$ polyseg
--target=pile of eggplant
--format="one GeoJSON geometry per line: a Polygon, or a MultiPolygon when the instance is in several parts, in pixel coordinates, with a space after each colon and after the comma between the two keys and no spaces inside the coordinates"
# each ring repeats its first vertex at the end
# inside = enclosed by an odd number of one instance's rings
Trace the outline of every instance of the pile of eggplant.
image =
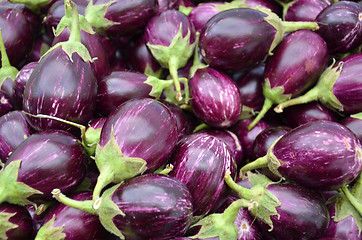
{"type": "Polygon", "coordinates": [[[0,0],[0,240],[176,240],[197,239],[220,240],[362,240],[362,3],[357,1],[319,0],[231,0],[227,1],[193,0],[0,0]]]}

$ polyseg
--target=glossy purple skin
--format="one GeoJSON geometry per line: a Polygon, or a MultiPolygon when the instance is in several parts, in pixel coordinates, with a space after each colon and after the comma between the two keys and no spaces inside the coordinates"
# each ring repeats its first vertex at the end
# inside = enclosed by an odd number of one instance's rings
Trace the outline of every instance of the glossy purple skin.
{"type": "Polygon", "coordinates": [[[234,157],[236,163],[238,167],[241,166],[243,158],[243,150],[239,140],[236,135],[232,132],[228,130],[224,129],[207,129],[202,131],[200,131],[210,135],[218,138],[226,143],[229,147],[234,157]]]}
{"type": "Polygon", "coordinates": [[[163,12],[162,12],[152,18],[148,23],[145,30],[145,42],[149,44],[156,45],[169,46],[173,40],[175,36],[179,30],[181,23],[182,27],[181,29],[183,37],[187,37],[186,36],[190,30],[190,44],[194,43],[195,39],[195,31],[193,26],[191,22],[187,16],[181,12],[176,10],[168,10],[163,12]]]}
{"type": "MultiPolygon", "coordinates": [[[[108,233],[103,227],[99,220],[98,216],[73,208],[63,204],[58,203],[58,204],[52,207],[43,221],[43,225],[50,221],[55,214],[54,227],[63,227],[62,233],[66,235],[66,240],[76,240],[83,239],[102,240],[107,238],[108,233]]],[[[69,198],[79,201],[90,200],[92,199],[92,192],[81,192],[74,194],[69,198]]]]}
{"type": "Polygon", "coordinates": [[[362,112],[362,73],[361,69],[362,59],[362,53],[356,53],[345,58],[341,60],[343,63],[343,67],[341,73],[338,78],[333,87],[333,93],[343,106],[343,112],[346,114],[352,114],[362,112]]]}
{"type": "Polygon", "coordinates": [[[86,170],[86,162],[88,161],[83,148],[79,140],[69,133],[57,130],[49,130],[33,134],[20,144],[11,155],[6,162],[5,167],[13,161],[18,160],[22,160],[18,173],[18,181],[26,184],[31,187],[43,192],[44,194],[30,197],[35,199],[50,200],[52,199],[51,191],[55,188],[59,188],[65,194],[69,194],[78,186],[85,176],[86,170]]]}
{"type": "Polygon", "coordinates": [[[251,123],[253,119],[245,119],[236,123],[230,130],[234,133],[235,133],[239,140],[243,149],[244,160],[243,162],[245,165],[245,161],[251,160],[253,157],[253,143],[258,134],[269,127],[268,123],[262,120],[257,123],[254,128],[249,131],[248,129],[247,131],[247,126],[251,123]]]}
{"type": "Polygon", "coordinates": [[[362,160],[361,145],[358,139],[347,127],[335,122],[321,120],[308,123],[296,128],[284,135],[274,146],[272,152],[281,164],[278,170],[282,176],[289,180],[293,181],[297,184],[316,190],[333,190],[338,189],[354,180],[358,175],[362,167],[362,160]]]}
{"type": "Polygon", "coordinates": [[[2,92],[0,90],[0,116],[2,116],[9,112],[13,110],[13,106],[9,97],[2,92]]]}
{"type": "Polygon", "coordinates": [[[145,98],[149,97],[149,93],[151,92],[151,86],[144,83],[147,79],[147,76],[141,73],[136,72],[122,71],[116,71],[107,76],[103,78],[98,82],[97,107],[97,112],[104,116],[108,116],[111,112],[115,110],[118,106],[127,101],[133,99],[145,98]]]}
{"type": "Polygon", "coordinates": [[[265,59],[276,34],[276,29],[264,20],[267,15],[257,10],[246,8],[240,8],[224,11],[219,13],[210,19],[200,32],[199,48],[205,62],[214,68],[224,71],[237,71],[244,70],[257,65],[265,59]]]}
{"type": "Polygon", "coordinates": [[[159,168],[168,160],[176,145],[178,137],[177,123],[171,111],[166,106],[155,100],[146,99],[141,99],[129,100],[121,105],[109,116],[102,129],[100,143],[102,147],[109,142],[113,128],[115,139],[124,155],[128,157],[136,157],[141,158],[147,162],[147,171],[151,172],[159,168]]]}
{"type": "Polygon", "coordinates": [[[30,136],[32,132],[27,122],[24,114],[20,111],[12,111],[0,117],[0,160],[5,163],[9,156],[24,140],[30,136]]]}
{"type": "Polygon", "coordinates": [[[24,92],[26,84],[34,70],[38,64],[37,60],[36,62],[31,62],[25,65],[21,68],[14,81],[13,85],[13,89],[14,95],[13,94],[14,104],[15,104],[17,108],[22,109],[23,97],[24,92]]]}
{"type": "Polygon", "coordinates": [[[342,220],[338,222],[335,221],[333,217],[335,216],[335,206],[336,205],[332,204],[327,208],[329,209],[330,221],[328,228],[324,237],[326,237],[338,239],[349,239],[358,240],[362,239],[362,236],[359,236],[359,230],[355,221],[353,217],[349,216],[342,220]]]}
{"type": "Polygon", "coordinates": [[[315,84],[321,74],[324,70],[327,63],[327,46],[324,40],[316,33],[310,30],[300,30],[287,35],[274,51],[274,54],[268,60],[265,67],[265,82],[269,80],[271,88],[281,87],[285,88],[283,94],[290,94],[292,98],[303,92],[315,84]]]}
{"type": "Polygon", "coordinates": [[[301,125],[312,121],[321,120],[336,121],[338,120],[338,116],[336,113],[317,102],[310,102],[312,103],[303,104],[289,107],[285,109],[281,115],[282,118],[286,123],[289,127],[294,128],[301,125]]]}
{"type": "Polygon", "coordinates": [[[129,48],[128,54],[128,58],[133,69],[141,73],[145,73],[145,72],[147,65],[151,68],[153,72],[156,72],[161,70],[161,66],[160,65],[149,50],[145,42],[145,40],[144,35],[143,35],[136,40],[135,39],[133,46],[129,48]]]}
{"type": "Polygon", "coordinates": [[[268,8],[273,12],[277,14],[278,16],[282,16],[282,9],[280,5],[274,1],[270,0],[246,0],[246,2],[249,6],[253,8],[259,6],[268,8]]]}
{"type": "Polygon", "coordinates": [[[239,119],[241,112],[241,103],[239,90],[230,77],[210,67],[197,70],[195,74],[189,81],[189,85],[192,111],[196,116],[210,126],[218,128],[226,128],[232,126],[239,119]]]}
{"type": "Polygon", "coordinates": [[[263,93],[262,84],[264,80],[264,73],[265,65],[259,65],[249,71],[244,75],[236,79],[236,84],[240,92],[241,104],[251,108],[255,111],[257,111],[261,109],[263,105],[264,101],[264,97],[263,93]]]}
{"type": "Polygon", "coordinates": [[[346,117],[340,121],[340,123],[350,129],[357,137],[361,142],[362,144],[362,120],[357,118],[350,117],[346,117]]]}
{"type": "Polygon", "coordinates": [[[111,197],[112,201],[125,213],[125,217],[118,215],[113,220],[118,229],[125,235],[126,239],[145,239],[156,240],[169,239],[183,235],[191,224],[193,208],[190,192],[182,182],[176,179],[165,175],[157,174],[147,174],[130,179],[120,186],[119,186],[111,197]]]}
{"type": "Polygon", "coordinates": [[[285,21],[314,21],[317,16],[322,10],[330,5],[331,5],[332,1],[328,0],[298,0],[288,7],[285,17],[285,21]]]}
{"type": "Polygon", "coordinates": [[[274,215],[270,217],[273,223],[273,231],[267,232],[270,227],[262,223],[259,219],[256,221],[262,225],[269,236],[269,234],[278,239],[282,240],[297,239],[314,240],[322,236],[329,224],[329,215],[328,210],[321,196],[317,192],[313,192],[305,188],[296,185],[286,184],[270,184],[267,188],[273,195],[277,197],[281,204],[282,205],[276,208],[276,209],[280,217],[274,215]]]}
{"type": "Polygon", "coordinates": [[[1,203],[0,206],[0,213],[8,213],[12,214],[15,213],[15,215],[10,218],[9,221],[10,222],[17,225],[19,226],[6,232],[6,239],[11,240],[27,240],[32,239],[33,235],[33,222],[31,217],[27,209],[21,206],[5,203],[1,203]]]}
{"type": "Polygon", "coordinates": [[[34,211],[36,211],[35,206],[31,204],[25,206],[28,211],[30,214],[32,218],[33,222],[33,229],[34,227],[33,235],[34,239],[35,237],[36,236],[38,231],[42,224],[50,208],[45,209],[41,214],[38,214],[34,211]]]}
{"type": "MultiPolygon", "coordinates": [[[[23,107],[26,112],[33,114],[42,114],[49,115],[85,125],[93,116],[95,108],[95,102],[97,91],[97,82],[90,65],[89,62],[85,63],[76,53],[72,55],[73,62],[71,62],[67,54],[60,48],[57,48],[44,57],[38,64],[31,75],[25,87],[23,99],[23,107]]],[[[28,117],[30,125],[36,130],[55,129],[68,130],[72,128],[70,125],[54,120],[39,118],[28,117]]]]}
{"type": "Polygon", "coordinates": [[[192,196],[194,209],[193,216],[204,216],[211,210],[218,200],[227,190],[227,186],[225,183],[224,178],[226,170],[230,169],[233,177],[236,171],[236,164],[229,147],[222,140],[205,133],[195,133],[182,138],[179,142],[175,150],[170,162],[174,167],[169,175],[183,182],[189,190],[192,196]]]}
{"type": "MultiPolygon", "coordinates": [[[[91,65],[95,75],[98,80],[106,76],[111,73],[110,64],[108,60],[108,55],[105,48],[103,46],[101,36],[96,33],[94,34],[90,34],[81,30],[81,42],[85,45],[89,52],[92,58],[97,57],[97,58],[91,65]]],[[[52,46],[59,42],[64,42],[69,39],[70,33],[67,27],[59,36],[54,39],[52,46]]]]}
{"type": "Polygon", "coordinates": [[[44,48],[46,51],[49,47],[50,49],[50,43],[49,45],[48,40],[46,34],[48,33],[43,33],[41,36],[37,37],[34,41],[33,47],[28,57],[26,62],[28,63],[32,62],[36,62],[40,60],[41,57],[44,52],[44,48]]]}
{"type": "Polygon", "coordinates": [[[167,11],[165,10],[173,9],[177,9],[178,7],[179,1],[177,0],[157,0],[158,6],[158,12],[167,11]]]}
{"type": "Polygon", "coordinates": [[[14,8],[0,7],[0,27],[2,31],[3,39],[7,54],[9,58],[11,65],[17,67],[21,66],[26,58],[26,57],[30,52],[32,47],[33,41],[32,27],[29,23],[24,15],[20,10],[14,8]]]}
{"type": "MultiPolygon", "coordinates": [[[[108,9],[105,15],[105,18],[111,21],[118,23],[106,30],[105,34],[112,37],[119,36],[125,36],[133,34],[139,31],[144,29],[148,21],[156,14],[157,10],[157,0],[116,0],[108,9]]],[[[95,0],[94,5],[102,4],[110,2],[107,0],[95,0]]]]}
{"type": "Polygon", "coordinates": [[[340,53],[347,53],[362,44],[362,20],[361,16],[362,12],[362,6],[355,2],[349,1],[341,1],[332,4],[319,13],[315,20],[318,22],[319,28],[316,32],[321,35],[326,42],[328,47],[329,52],[333,54],[340,53]]]}
{"type": "Polygon", "coordinates": [[[215,15],[220,12],[215,6],[215,5],[219,4],[219,5],[224,3],[221,2],[208,2],[210,3],[206,3],[198,5],[194,8],[192,10],[188,16],[189,18],[193,24],[196,32],[200,32],[203,27],[207,22],[209,19],[215,15]]]}

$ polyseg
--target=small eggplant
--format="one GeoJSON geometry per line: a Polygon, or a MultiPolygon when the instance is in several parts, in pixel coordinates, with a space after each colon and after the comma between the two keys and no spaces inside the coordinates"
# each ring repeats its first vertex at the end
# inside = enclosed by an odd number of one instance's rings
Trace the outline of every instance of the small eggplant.
{"type": "Polygon", "coordinates": [[[10,99],[7,95],[0,91],[0,116],[2,116],[11,111],[14,109],[10,99]]]}
{"type": "Polygon", "coordinates": [[[359,114],[355,114],[357,115],[352,115],[341,120],[340,123],[350,129],[358,138],[361,142],[362,144],[362,120],[359,114]]]}
{"type": "Polygon", "coordinates": [[[17,108],[22,109],[23,97],[24,92],[26,84],[35,68],[38,64],[38,62],[30,62],[21,68],[14,81],[13,87],[14,95],[14,101],[17,108]]]}
{"type": "Polygon", "coordinates": [[[298,1],[293,1],[288,4],[286,4],[286,8],[284,11],[285,15],[284,16],[284,20],[287,21],[315,21],[315,19],[321,11],[322,11],[327,7],[332,4],[332,1],[328,0],[296,0],[298,1]]]}

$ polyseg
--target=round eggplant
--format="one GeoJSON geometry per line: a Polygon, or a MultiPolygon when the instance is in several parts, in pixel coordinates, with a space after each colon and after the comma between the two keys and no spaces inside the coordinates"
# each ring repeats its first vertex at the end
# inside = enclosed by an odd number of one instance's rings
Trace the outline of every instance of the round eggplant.
{"type": "Polygon", "coordinates": [[[14,101],[17,108],[22,109],[23,100],[23,96],[26,84],[38,63],[39,62],[30,62],[21,68],[14,81],[13,87],[14,95],[14,101]]]}
{"type": "Polygon", "coordinates": [[[325,9],[327,7],[332,4],[332,1],[328,0],[296,0],[298,1],[293,1],[289,4],[287,4],[287,8],[285,11],[284,21],[315,21],[315,19],[321,11],[325,9]]]}

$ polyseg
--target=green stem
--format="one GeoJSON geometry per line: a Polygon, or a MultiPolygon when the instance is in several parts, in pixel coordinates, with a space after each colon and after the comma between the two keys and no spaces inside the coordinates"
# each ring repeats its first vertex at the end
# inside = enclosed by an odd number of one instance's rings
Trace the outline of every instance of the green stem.
{"type": "Polygon", "coordinates": [[[273,101],[268,98],[265,98],[264,103],[262,108],[258,114],[254,119],[249,125],[247,128],[250,131],[265,115],[268,111],[273,105],[274,104],[273,101]]]}
{"type": "Polygon", "coordinates": [[[283,112],[283,110],[284,108],[296,105],[303,104],[314,101],[318,100],[320,93],[320,88],[316,87],[313,88],[303,95],[299,97],[292,99],[289,100],[279,104],[274,109],[275,112],[279,113],[283,112]]]}
{"type": "Polygon", "coordinates": [[[361,217],[362,217],[362,204],[358,202],[358,201],[350,192],[346,186],[343,186],[341,189],[353,207],[357,210],[361,217]]]}
{"type": "Polygon", "coordinates": [[[8,56],[6,52],[6,51],[3,39],[1,27],[0,30],[0,46],[1,58],[2,68],[11,66],[8,56]]]}
{"type": "Polygon", "coordinates": [[[104,168],[100,169],[100,173],[97,179],[97,182],[93,191],[93,199],[94,205],[93,203],[93,208],[96,209],[99,207],[101,191],[102,191],[104,187],[113,182],[114,178],[114,172],[111,168],[110,166],[106,165],[104,168]]]}
{"type": "Polygon", "coordinates": [[[76,6],[73,2],[69,0],[65,0],[65,6],[66,8],[70,6],[71,6],[72,12],[72,18],[71,29],[69,39],[68,41],[71,42],[81,42],[81,38],[79,21],[79,17],[78,10],[76,6]]]}
{"type": "Polygon", "coordinates": [[[185,104],[187,105],[189,103],[190,97],[188,82],[188,79],[186,78],[180,78],[179,80],[184,83],[184,87],[185,99],[185,104]]]}
{"type": "Polygon", "coordinates": [[[98,215],[96,209],[95,211],[92,207],[93,202],[92,200],[78,201],[67,197],[63,194],[61,192],[59,189],[53,189],[52,193],[54,198],[55,198],[60,202],[66,205],[71,207],[94,215],[98,215]]]}
{"type": "Polygon", "coordinates": [[[167,175],[173,170],[174,166],[171,164],[167,164],[164,169],[158,171],[157,173],[160,174],[167,175]]]}
{"type": "Polygon", "coordinates": [[[246,172],[260,168],[267,167],[268,167],[268,159],[267,155],[264,156],[259,158],[243,166],[240,170],[240,176],[243,176],[246,172]]]}
{"type": "Polygon", "coordinates": [[[171,56],[169,60],[169,68],[170,74],[172,77],[176,91],[176,100],[180,102],[181,100],[182,102],[181,86],[178,77],[178,72],[177,74],[178,66],[178,60],[177,56],[171,56]]]}
{"type": "Polygon", "coordinates": [[[227,171],[225,175],[225,181],[229,187],[233,190],[238,193],[239,197],[244,199],[249,200],[252,198],[252,191],[249,189],[243,187],[239,185],[232,179],[230,175],[230,171],[227,171]]]}
{"type": "Polygon", "coordinates": [[[284,32],[285,33],[293,32],[299,30],[303,29],[318,30],[319,28],[318,24],[315,22],[294,22],[282,21],[282,24],[284,32]]]}
{"type": "Polygon", "coordinates": [[[230,223],[234,223],[237,216],[238,216],[240,208],[248,207],[249,205],[249,201],[244,199],[239,199],[241,200],[237,200],[232,203],[225,209],[223,214],[226,221],[226,222],[230,223]]]}

